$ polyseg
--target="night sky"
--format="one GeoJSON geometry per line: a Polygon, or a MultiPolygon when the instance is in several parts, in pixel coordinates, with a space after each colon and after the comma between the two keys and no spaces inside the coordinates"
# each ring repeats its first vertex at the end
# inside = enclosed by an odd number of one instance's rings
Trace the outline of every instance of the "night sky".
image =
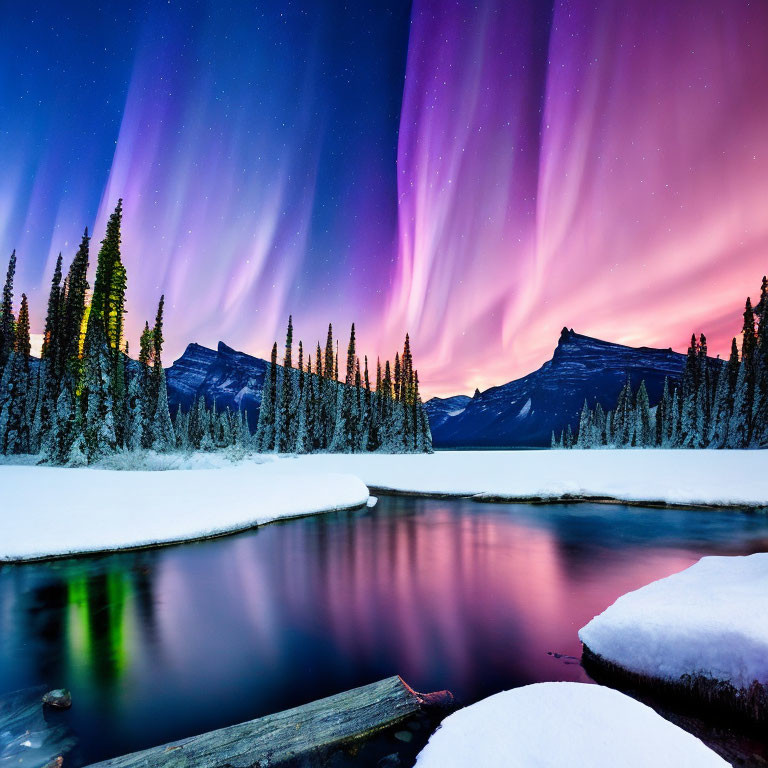
{"type": "Polygon", "coordinates": [[[768,2],[739,0],[562,0],[422,0],[395,2],[321,0],[222,2],[41,3],[0,1],[0,269],[14,247],[19,258],[16,289],[30,294],[34,332],[41,332],[49,281],[59,250],[69,264],[85,225],[94,232],[93,262],[109,211],[124,197],[123,259],[128,271],[127,338],[136,349],[137,332],[166,293],[166,363],[177,357],[191,340],[213,347],[220,338],[236,348],[265,357],[292,312],[297,336],[313,347],[332,320],[344,347],[350,322],[356,321],[361,351],[391,357],[408,329],[425,394],[469,392],[525,374],[549,358],[562,326],[617,342],[684,348],[692,330],[707,332],[713,352],[726,353],[746,294],[756,295],[768,258],[768,2]]]}

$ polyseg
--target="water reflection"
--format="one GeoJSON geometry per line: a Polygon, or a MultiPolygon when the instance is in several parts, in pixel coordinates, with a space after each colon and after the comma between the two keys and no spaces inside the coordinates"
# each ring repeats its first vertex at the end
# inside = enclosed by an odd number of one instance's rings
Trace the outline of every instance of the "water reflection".
{"type": "Polygon", "coordinates": [[[265,714],[396,673],[424,691],[448,687],[466,703],[511,686],[549,679],[586,680],[580,665],[547,655],[548,651],[579,657],[578,628],[624,592],[684,568],[706,553],[746,553],[766,548],[768,519],[735,512],[655,510],[602,505],[503,505],[383,498],[375,509],[294,521],[230,538],[155,551],[0,569],[0,693],[39,684],[69,686],[76,703],[65,718],[81,739],[82,760],[90,761],[265,714]]]}

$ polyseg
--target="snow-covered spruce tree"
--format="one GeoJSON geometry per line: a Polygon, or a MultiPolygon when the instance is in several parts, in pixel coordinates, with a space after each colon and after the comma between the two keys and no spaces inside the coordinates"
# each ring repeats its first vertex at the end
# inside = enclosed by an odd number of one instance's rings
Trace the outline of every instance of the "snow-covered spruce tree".
{"type": "Polygon", "coordinates": [[[619,399],[615,413],[616,419],[614,426],[616,445],[625,447],[632,445],[635,437],[635,420],[634,395],[632,389],[630,377],[628,376],[624,387],[619,396],[619,399]]]}
{"type": "Polygon", "coordinates": [[[681,383],[681,398],[682,406],[680,426],[682,447],[694,447],[696,440],[696,396],[699,382],[698,343],[694,334],[692,334],[690,344],[687,351],[686,361],[681,383]]]}
{"type": "Polygon", "coordinates": [[[47,390],[47,366],[46,361],[41,361],[38,365],[36,376],[36,394],[34,407],[31,418],[31,445],[30,449],[31,453],[48,455],[47,440],[51,424],[55,417],[55,409],[49,411],[47,419],[43,420],[43,408],[47,390]]]}
{"type": "Polygon", "coordinates": [[[582,449],[592,448],[592,414],[590,410],[586,398],[580,413],[578,430],[578,434],[575,447],[582,449]]]}
{"type": "Polygon", "coordinates": [[[2,410],[0,414],[0,449],[3,453],[12,454],[28,453],[30,446],[30,429],[28,405],[30,368],[30,347],[28,306],[26,295],[22,294],[21,306],[16,324],[14,346],[7,360],[2,378],[3,400],[2,410]]]}
{"type": "Polygon", "coordinates": [[[641,381],[636,397],[635,418],[635,446],[645,448],[653,447],[654,443],[654,433],[648,395],[644,381],[641,381]]]}
{"type": "Polygon", "coordinates": [[[309,381],[310,391],[308,422],[307,428],[311,438],[312,450],[317,451],[325,448],[327,444],[325,434],[325,423],[323,419],[324,409],[324,395],[323,390],[325,386],[324,378],[321,371],[321,364],[320,357],[316,359],[317,373],[315,376],[311,376],[309,381]]]}
{"type": "Polygon", "coordinates": [[[112,390],[113,360],[108,348],[103,324],[97,320],[91,323],[90,317],[84,347],[84,370],[81,401],[84,405],[84,452],[90,463],[114,452],[117,446],[117,439],[115,431],[112,390]]]}
{"type": "Polygon", "coordinates": [[[751,424],[750,447],[757,448],[766,447],[768,443],[768,398],[766,394],[768,390],[768,377],[764,363],[760,357],[756,354],[755,367],[755,385],[751,418],[751,424]]]}
{"type": "Polygon", "coordinates": [[[174,421],[174,433],[176,440],[176,449],[183,452],[187,452],[191,449],[189,437],[189,418],[194,409],[192,407],[189,414],[184,414],[180,403],[177,408],[176,415],[174,421]]]}
{"type": "Polygon", "coordinates": [[[669,439],[669,447],[678,447],[681,442],[681,429],[680,425],[681,417],[681,403],[679,395],[679,387],[674,389],[672,396],[672,401],[669,419],[670,432],[669,439]]]}
{"type": "Polygon", "coordinates": [[[55,429],[56,399],[60,385],[56,362],[61,359],[60,345],[63,326],[63,311],[64,295],[61,288],[62,272],[62,254],[59,253],[55,267],[49,295],[40,361],[38,369],[35,411],[32,430],[33,436],[31,449],[35,452],[42,451],[48,454],[48,432],[55,429]]]}
{"type": "Polygon", "coordinates": [[[154,409],[151,422],[152,448],[160,452],[171,452],[175,446],[175,438],[169,410],[165,372],[162,363],[164,295],[161,295],[159,302],[152,334],[153,363],[150,378],[152,383],[150,388],[151,394],[154,399],[154,409]]]}
{"type": "Polygon", "coordinates": [[[86,227],[77,252],[70,266],[63,291],[62,323],[56,365],[56,376],[67,377],[69,386],[81,379],[81,350],[84,339],[84,323],[86,316],[86,299],[88,288],[87,274],[89,265],[89,250],[90,238],[86,227]]]}
{"type": "Polygon", "coordinates": [[[258,452],[270,452],[275,450],[275,417],[277,393],[277,343],[275,342],[272,349],[270,362],[267,368],[264,379],[258,425],[256,432],[256,444],[258,452]]]}
{"type": "Polygon", "coordinates": [[[187,419],[187,436],[190,450],[199,449],[202,438],[204,419],[202,412],[204,409],[204,402],[201,394],[191,405],[187,419]]]}
{"type": "Polygon", "coordinates": [[[751,415],[751,407],[749,394],[748,365],[742,360],[740,364],[734,395],[734,405],[728,428],[728,433],[726,443],[727,448],[735,449],[747,447],[749,440],[749,423],[751,415]]]}
{"type": "Polygon", "coordinates": [[[126,449],[133,451],[141,449],[144,441],[144,396],[146,389],[147,376],[144,364],[140,363],[138,367],[129,378],[129,382],[127,394],[127,409],[125,425],[124,445],[126,449]]]}
{"type": "Polygon", "coordinates": [[[330,451],[342,453],[354,452],[357,448],[359,423],[358,402],[358,391],[356,385],[356,350],[355,327],[353,322],[351,329],[347,353],[346,371],[344,386],[339,388],[338,395],[338,404],[333,438],[330,451]]]}
{"type": "Polygon", "coordinates": [[[381,405],[382,377],[380,361],[377,359],[377,369],[376,388],[375,392],[370,392],[370,387],[367,376],[367,356],[366,358],[366,388],[368,389],[367,404],[367,450],[372,452],[378,450],[381,446],[381,427],[380,423],[381,413],[381,405]]]}
{"type": "Polygon", "coordinates": [[[604,446],[607,440],[606,433],[606,415],[601,404],[597,401],[595,408],[592,427],[592,442],[593,446],[604,446]]]}
{"type": "Polygon", "coordinates": [[[10,257],[6,274],[0,306],[0,371],[2,371],[15,345],[15,319],[13,313],[13,287],[16,265],[16,253],[15,248],[10,257]]]}
{"type": "Polygon", "coordinates": [[[94,461],[114,451],[118,443],[118,430],[116,426],[115,411],[122,411],[123,383],[119,381],[117,360],[122,353],[122,329],[124,308],[125,270],[120,259],[120,231],[122,216],[122,199],[108,220],[105,237],[102,241],[98,257],[96,275],[83,348],[84,371],[81,388],[85,411],[85,449],[89,462],[94,461]]]}
{"type": "Polygon", "coordinates": [[[276,427],[278,439],[277,451],[285,453],[292,451],[295,444],[296,426],[293,409],[294,399],[294,381],[292,365],[292,346],[293,334],[292,317],[289,316],[282,370],[280,377],[280,389],[276,427]]]}
{"type": "Polygon", "coordinates": [[[39,362],[34,368],[30,365],[28,377],[28,389],[25,418],[29,431],[29,436],[27,452],[31,454],[38,454],[40,446],[40,422],[35,420],[39,397],[40,371],[41,365],[39,362]]]}
{"type": "Polygon", "coordinates": [[[565,432],[564,445],[565,448],[573,448],[574,442],[573,433],[570,424],[568,424],[565,432]]]}
{"type": "Polygon", "coordinates": [[[716,375],[715,386],[715,395],[712,407],[712,416],[710,423],[709,431],[707,435],[707,445],[712,448],[722,448],[726,438],[728,417],[727,413],[728,385],[728,372],[727,367],[723,367],[716,375]]]}
{"type": "Polygon", "coordinates": [[[665,376],[663,392],[661,398],[657,404],[654,419],[654,431],[653,442],[656,447],[661,447],[664,442],[664,433],[667,422],[666,410],[668,406],[669,398],[669,379],[665,376]]]}
{"type": "Polygon", "coordinates": [[[363,379],[361,392],[362,396],[361,407],[361,431],[362,435],[361,444],[361,449],[365,451],[371,451],[370,447],[371,439],[370,435],[372,422],[372,413],[373,395],[371,388],[367,355],[364,355],[364,362],[363,379]]]}
{"type": "Polygon", "coordinates": [[[701,448],[706,447],[710,427],[712,403],[714,396],[712,391],[712,384],[710,376],[708,360],[708,350],[706,336],[702,333],[699,338],[698,357],[698,384],[696,392],[696,423],[695,427],[696,437],[696,447],[701,448]]]}
{"type": "Polygon", "coordinates": [[[211,451],[215,449],[214,434],[214,426],[216,422],[216,406],[215,401],[210,411],[205,407],[205,400],[201,396],[200,404],[199,423],[201,435],[198,448],[203,451],[211,451]]]}
{"type": "Polygon", "coordinates": [[[768,279],[765,275],[762,280],[760,300],[755,308],[755,313],[758,320],[755,354],[755,390],[753,403],[751,445],[757,448],[768,447],[768,279]]]}
{"type": "Polygon", "coordinates": [[[87,278],[90,239],[86,228],[77,252],[69,268],[60,293],[59,311],[60,317],[56,345],[51,347],[51,356],[47,359],[46,398],[51,412],[47,432],[42,439],[42,451],[52,462],[67,463],[70,459],[71,448],[82,430],[84,422],[78,390],[83,378],[82,352],[87,314],[86,309],[87,278]]]}
{"type": "MultiPolygon", "coordinates": [[[[298,453],[309,453],[313,451],[312,442],[312,438],[310,430],[310,399],[311,383],[308,381],[312,374],[306,374],[300,361],[298,374],[299,376],[299,400],[297,409],[298,415],[298,421],[296,438],[296,442],[294,450],[298,453]]],[[[311,357],[308,362],[311,364],[311,357]]],[[[302,346],[300,341],[300,351],[302,346]]]]}
{"type": "Polygon", "coordinates": [[[175,449],[176,441],[169,409],[165,371],[161,366],[159,372],[160,381],[157,389],[158,393],[155,411],[152,422],[153,448],[159,452],[171,452],[175,449]]]}

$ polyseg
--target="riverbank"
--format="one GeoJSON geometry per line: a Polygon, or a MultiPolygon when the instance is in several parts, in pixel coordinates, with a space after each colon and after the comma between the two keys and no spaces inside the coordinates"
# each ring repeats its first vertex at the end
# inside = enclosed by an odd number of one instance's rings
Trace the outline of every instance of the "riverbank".
{"type": "Polygon", "coordinates": [[[700,704],[712,715],[729,716],[740,721],[751,721],[762,731],[768,715],[768,553],[758,553],[745,557],[705,557],[685,570],[656,581],[622,596],[578,632],[584,647],[583,662],[611,683],[649,690],[668,698],[686,699],[700,704]]]}
{"type": "Polygon", "coordinates": [[[356,475],[375,493],[396,493],[437,497],[472,497],[479,501],[604,501],[653,506],[768,508],[768,451],[650,450],[440,451],[430,455],[341,455],[321,454],[275,459],[282,462],[294,461],[302,470],[317,472],[342,472],[356,475]]]}
{"type": "Polygon", "coordinates": [[[5,462],[0,465],[3,514],[0,518],[0,561],[20,561],[161,545],[224,535],[282,519],[364,506],[372,492],[435,497],[462,497],[484,502],[537,502],[592,501],[659,506],[768,509],[767,451],[634,450],[452,451],[428,455],[344,454],[318,454],[299,456],[253,455],[236,458],[219,453],[182,455],[124,454],[105,466],[74,469],[5,462]]]}
{"type": "Polygon", "coordinates": [[[185,469],[162,471],[129,471],[0,464],[1,513],[0,518],[0,561],[27,561],[148,547],[215,537],[286,519],[365,506],[369,497],[368,488],[354,475],[323,471],[315,472],[288,462],[248,462],[211,469],[185,469]]]}

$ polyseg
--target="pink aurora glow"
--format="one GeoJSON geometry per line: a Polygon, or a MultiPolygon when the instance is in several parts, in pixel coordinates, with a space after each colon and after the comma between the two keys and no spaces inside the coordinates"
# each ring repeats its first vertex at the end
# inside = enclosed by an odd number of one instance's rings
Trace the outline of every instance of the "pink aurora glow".
{"type": "MultiPolygon", "coordinates": [[[[557,1],[552,9],[535,0],[484,0],[480,4],[414,0],[397,150],[396,189],[386,186],[386,160],[350,150],[338,183],[356,177],[351,193],[327,206],[332,243],[314,241],[318,212],[326,216],[322,153],[325,120],[313,79],[297,68],[280,74],[300,97],[262,104],[247,121],[239,108],[277,82],[271,73],[255,88],[260,66],[273,74],[280,64],[268,58],[251,62],[250,80],[232,81],[223,100],[220,86],[198,59],[194,76],[178,74],[171,40],[162,60],[137,54],[109,176],[95,223],[97,241],[117,196],[125,198],[124,253],[129,275],[127,331],[132,347],[160,292],[167,294],[167,361],[179,355],[190,340],[213,346],[220,337],[236,348],[264,357],[292,312],[297,335],[312,347],[331,320],[344,345],[350,322],[357,323],[359,347],[371,357],[392,357],[409,330],[425,395],[467,393],[526,374],[549,358],[562,326],[616,342],[684,348],[692,330],[707,332],[712,352],[725,354],[747,293],[754,296],[768,261],[768,5],[740,0],[557,1]]],[[[71,258],[83,220],[76,189],[61,198],[45,259],[20,273],[18,288],[36,293],[33,319],[39,332],[52,262],[60,248],[71,258]]],[[[0,211],[12,211],[24,168],[22,147],[0,183],[0,211]]],[[[41,169],[14,245],[23,251],[38,197],[46,183],[41,169]]]]}

